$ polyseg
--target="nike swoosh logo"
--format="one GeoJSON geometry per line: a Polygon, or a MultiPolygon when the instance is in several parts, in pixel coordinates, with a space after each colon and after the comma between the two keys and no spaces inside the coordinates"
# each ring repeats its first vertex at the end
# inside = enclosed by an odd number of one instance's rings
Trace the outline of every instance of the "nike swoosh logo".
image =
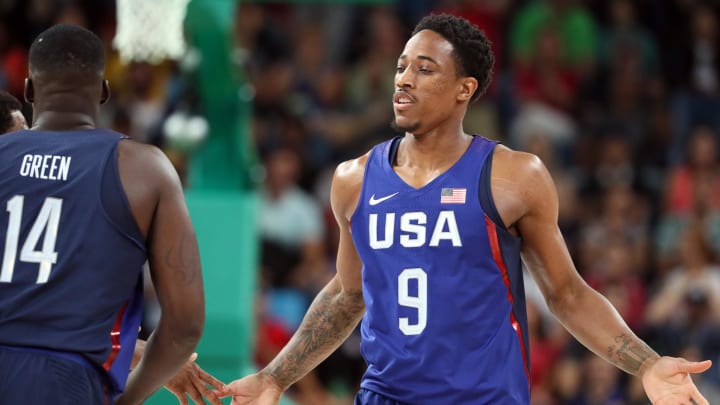
{"type": "Polygon", "coordinates": [[[397,192],[392,194],[376,199],[374,193],[371,197],[369,201],[369,205],[374,206],[383,202],[399,194],[399,192],[397,192]]]}

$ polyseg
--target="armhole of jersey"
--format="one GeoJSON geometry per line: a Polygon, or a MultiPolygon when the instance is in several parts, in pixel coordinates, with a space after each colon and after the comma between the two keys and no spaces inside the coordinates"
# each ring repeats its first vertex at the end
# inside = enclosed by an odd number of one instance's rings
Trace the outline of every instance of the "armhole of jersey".
{"type": "Polygon", "coordinates": [[[357,213],[361,210],[361,206],[366,186],[367,173],[369,169],[373,156],[377,149],[373,148],[370,153],[366,162],[363,172],[363,177],[361,185],[361,189],[359,194],[357,204],[354,210],[349,219],[349,223],[352,229],[352,224],[357,213]]]}
{"type": "Polygon", "coordinates": [[[389,164],[391,168],[393,167],[397,159],[397,155],[401,139],[403,138],[400,136],[396,136],[398,137],[393,138],[391,142],[388,159],[389,159],[389,164]]]}
{"type": "Polygon", "coordinates": [[[128,138],[121,138],[110,149],[109,155],[105,160],[105,166],[102,172],[100,188],[101,192],[100,201],[106,217],[111,224],[122,234],[144,251],[146,250],[141,231],[133,215],[119,175],[118,154],[118,144],[128,138]]]}
{"type": "Polygon", "coordinates": [[[494,150],[494,148],[489,152],[481,170],[478,191],[479,203],[484,211],[493,222],[501,229],[507,231],[507,229],[495,205],[492,194],[491,183],[491,173],[494,150]]]}

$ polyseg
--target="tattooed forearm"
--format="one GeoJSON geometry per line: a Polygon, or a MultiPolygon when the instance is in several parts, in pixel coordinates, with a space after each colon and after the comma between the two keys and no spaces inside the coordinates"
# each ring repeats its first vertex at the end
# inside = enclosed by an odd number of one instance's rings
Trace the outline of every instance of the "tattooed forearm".
{"type": "Polygon", "coordinates": [[[201,265],[196,238],[194,233],[189,234],[183,234],[165,253],[164,261],[167,266],[173,269],[175,274],[182,279],[185,284],[188,285],[194,282],[201,270],[201,265]]]}
{"type": "Polygon", "coordinates": [[[649,346],[637,338],[626,334],[622,334],[614,338],[615,344],[608,348],[608,355],[611,361],[618,367],[631,374],[637,374],[646,360],[659,356],[649,346]]]}
{"type": "Polygon", "coordinates": [[[267,366],[263,372],[270,375],[282,388],[286,388],[306,374],[335,350],[350,334],[361,318],[365,308],[361,291],[344,292],[327,290],[320,292],[309,309],[300,327],[283,351],[267,366]]]}

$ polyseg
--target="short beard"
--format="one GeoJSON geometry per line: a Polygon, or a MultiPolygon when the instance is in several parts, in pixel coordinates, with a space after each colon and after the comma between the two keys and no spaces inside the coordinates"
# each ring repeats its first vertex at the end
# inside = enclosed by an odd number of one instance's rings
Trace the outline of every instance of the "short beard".
{"type": "Polygon", "coordinates": [[[421,126],[420,122],[417,122],[408,126],[402,127],[397,124],[397,119],[396,121],[395,119],[391,121],[390,126],[394,131],[401,133],[411,133],[417,130],[421,126]]]}

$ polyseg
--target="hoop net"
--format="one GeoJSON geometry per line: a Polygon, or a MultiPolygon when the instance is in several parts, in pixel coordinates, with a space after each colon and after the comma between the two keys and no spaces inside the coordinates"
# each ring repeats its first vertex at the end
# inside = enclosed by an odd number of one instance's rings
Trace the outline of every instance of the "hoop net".
{"type": "Polygon", "coordinates": [[[127,63],[133,61],[144,61],[156,64],[166,59],[178,59],[184,54],[186,47],[183,32],[183,24],[189,0],[117,0],[117,30],[113,42],[113,47],[118,50],[122,62],[127,63]]]}

